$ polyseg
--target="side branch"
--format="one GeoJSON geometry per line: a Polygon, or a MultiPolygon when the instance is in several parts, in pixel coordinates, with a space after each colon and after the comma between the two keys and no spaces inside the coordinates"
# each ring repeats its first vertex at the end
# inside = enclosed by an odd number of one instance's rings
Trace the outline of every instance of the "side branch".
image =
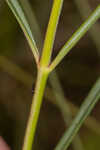
{"type": "Polygon", "coordinates": [[[69,51],[70,53],[70,51],[77,43],[84,35],[90,28],[100,17],[100,4],[96,9],[91,15],[80,27],[72,36],[66,43],[60,51],[52,63],[51,62],[50,69],[51,71],[57,66],[68,53],[69,51]]]}

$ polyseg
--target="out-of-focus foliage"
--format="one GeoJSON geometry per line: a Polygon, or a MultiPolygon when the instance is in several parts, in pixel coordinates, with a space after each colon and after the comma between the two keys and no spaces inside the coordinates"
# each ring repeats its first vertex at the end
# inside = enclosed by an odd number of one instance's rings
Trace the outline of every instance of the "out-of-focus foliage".
{"type": "MultiPolygon", "coordinates": [[[[17,80],[14,76],[11,76],[9,72],[5,68],[1,67],[2,64],[0,64],[0,133],[11,147],[11,148],[15,150],[20,149],[23,141],[23,138],[29,111],[32,97],[32,86],[33,82],[36,78],[36,69],[33,58],[32,54],[25,38],[18,24],[15,19],[10,10],[4,1],[0,0],[0,54],[8,58],[12,63],[16,64],[24,70],[29,73],[34,77],[31,84],[29,80],[29,87],[25,86],[22,82],[17,80]]],[[[65,94],[72,102],[78,105],[80,104],[97,78],[100,74],[100,57],[97,52],[96,47],[88,33],[86,35],[71,52],[64,60],[57,69],[65,94]]],[[[41,112],[39,123],[37,131],[35,145],[35,149],[51,150],[56,144],[58,140],[65,128],[65,125],[57,108],[53,104],[49,102],[45,98],[41,112]]],[[[79,26],[83,22],[74,2],[70,0],[65,0],[59,26],[57,32],[54,48],[54,53],[53,57],[55,57],[59,50],[65,42],[79,26]]],[[[30,3],[35,14],[41,30],[42,37],[44,38],[45,33],[50,13],[52,1],[48,0],[29,0],[30,3]]],[[[95,135],[91,136],[92,133],[88,132],[85,128],[80,131],[83,132],[81,138],[82,137],[86,150],[92,150],[99,149],[99,144],[98,139],[100,138],[95,135]],[[91,147],[90,143],[95,145],[91,147]]],[[[100,122],[99,113],[100,114],[99,103],[94,111],[93,114],[100,122]]],[[[92,0],[88,3],[90,3],[92,10],[99,4],[99,0],[92,0]]],[[[7,62],[6,66],[10,65],[7,62]]]]}

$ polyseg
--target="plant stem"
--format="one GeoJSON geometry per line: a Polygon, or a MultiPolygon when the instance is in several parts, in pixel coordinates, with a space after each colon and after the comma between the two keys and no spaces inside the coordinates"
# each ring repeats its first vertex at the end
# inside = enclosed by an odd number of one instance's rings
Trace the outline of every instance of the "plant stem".
{"type": "MultiPolygon", "coordinates": [[[[34,82],[33,76],[29,73],[24,70],[17,65],[10,61],[7,57],[3,56],[0,56],[0,68],[1,68],[11,76],[22,83],[23,84],[27,87],[30,88],[32,86],[32,82],[34,82]]],[[[93,132],[98,135],[100,135],[100,124],[96,119],[91,116],[88,116],[87,120],[84,123],[85,126],[93,132]]],[[[54,95],[52,93],[50,88],[47,88],[46,91],[45,95],[46,99],[53,103],[55,106],[56,104],[56,103],[54,95]]],[[[78,112],[79,108],[75,105],[71,103],[69,99],[67,99],[67,102],[71,109],[72,115],[72,116],[76,116],[74,115],[78,112]]]]}
{"type": "Polygon", "coordinates": [[[92,89],[82,105],[79,112],[76,117],[72,123],[72,124],[68,130],[69,131],[65,131],[65,132],[64,136],[63,136],[58,144],[55,149],[56,150],[67,150],[67,149],[75,136],[83,123],[92,110],[99,99],[100,97],[100,77],[92,89]]]}
{"type": "Polygon", "coordinates": [[[44,44],[43,51],[41,59],[41,62],[42,66],[48,66],[50,62],[52,51],[53,46],[55,37],[55,35],[57,28],[58,23],[61,11],[63,2],[63,0],[52,0],[54,1],[53,3],[53,7],[52,9],[50,18],[48,26],[46,35],[44,44]]]}
{"type": "Polygon", "coordinates": [[[54,43],[55,34],[59,18],[62,6],[63,0],[54,0],[53,6],[49,23],[45,40],[44,45],[42,56],[40,60],[40,64],[37,66],[39,67],[37,81],[36,85],[35,94],[33,98],[33,102],[32,104],[31,111],[27,128],[24,143],[23,150],[31,150],[33,141],[34,141],[34,137],[37,123],[40,110],[41,102],[42,104],[42,99],[44,91],[46,85],[46,81],[48,77],[49,72],[50,72],[48,67],[50,60],[52,52],[53,43],[54,43]]]}
{"type": "Polygon", "coordinates": [[[83,36],[90,28],[100,17],[100,5],[99,5],[89,18],[83,23],[80,27],[72,36],[66,43],[60,51],[52,63],[51,62],[50,69],[51,71],[57,66],[68,53],[76,44],[83,36]]]}
{"type": "Polygon", "coordinates": [[[49,73],[47,69],[41,67],[40,69],[39,67],[38,73],[36,86],[35,91],[35,93],[32,101],[33,101],[32,103],[31,110],[28,123],[26,131],[26,133],[24,141],[23,150],[31,150],[32,148],[32,144],[34,140],[35,130],[36,132],[36,127],[39,115],[41,105],[43,97],[44,90],[46,85],[46,82],[48,77],[48,73],[49,73]]]}

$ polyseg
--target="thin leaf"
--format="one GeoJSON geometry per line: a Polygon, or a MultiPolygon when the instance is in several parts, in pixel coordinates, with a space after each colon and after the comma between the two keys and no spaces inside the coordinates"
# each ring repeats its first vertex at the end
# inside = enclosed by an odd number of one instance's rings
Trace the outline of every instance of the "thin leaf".
{"type": "Polygon", "coordinates": [[[100,5],[99,5],[89,18],[83,23],[80,27],[72,36],[66,43],[60,51],[54,60],[51,64],[50,68],[51,72],[62,60],[70,51],[77,43],[84,35],[90,28],[100,17],[100,5]]]}
{"type": "Polygon", "coordinates": [[[41,32],[39,24],[35,14],[34,8],[33,10],[28,0],[20,0],[20,2],[23,7],[24,13],[26,14],[28,21],[28,22],[30,25],[31,30],[34,36],[35,41],[38,49],[39,49],[39,53],[42,48],[43,41],[41,32]]]}
{"type": "MultiPolygon", "coordinates": [[[[72,109],[71,111],[70,106],[67,99],[65,98],[64,94],[63,89],[58,76],[56,72],[54,70],[53,72],[50,76],[49,78],[52,89],[52,91],[55,97],[55,103],[61,113],[63,118],[66,125],[70,126],[70,125],[72,121],[72,109]]],[[[72,143],[73,149],[74,150],[84,150],[84,148],[83,144],[79,135],[76,135],[76,136],[72,143]]]]}
{"type": "Polygon", "coordinates": [[[94,86],[85,100],[81,107],[79,112],[76,117],[72,123],[72,124],[68,130],[66,131],[65,132],[63,136],[58,144],[55,149],[56,150],[67,150],[68,147],[77,133],[80,128],[87,117],[91,112],[94,107],[98,101],[100,97],[100,78],[99,78],[94,86]]]}
{"type": "MultiPolygon", "coordinates": [[[[87,17],[87,15],[91,14],[92,11],[91,6],[90,6],[88,1],[86,0],[81,1],[83,0],[74,0],[78,10],[83,19],[86,19],[87,17]]],[[[90,35],[97,49],[98,54],[100,55],[100,39],[99,41],[100,37],[100,33],[99,35],[100,31],[100,24],[98,23],[96,23],[91,29],[89,32],[90,35]]]]}
{"type": "Polygon", "coordinates": [[[37,62],[38,62],[39,56],[38,50],[33,36],[29,23],[24,11],[24,10],[19,0],[6,0],[6,1],[14,14],[22,29],[28,41],[31,48],[36,61],[37,62]]]}

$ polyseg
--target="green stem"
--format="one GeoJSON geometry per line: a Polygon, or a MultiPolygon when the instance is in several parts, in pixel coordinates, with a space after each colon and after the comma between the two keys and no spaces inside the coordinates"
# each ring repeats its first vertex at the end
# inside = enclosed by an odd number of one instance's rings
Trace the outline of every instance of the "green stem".
{"type": "Polygon", "coordinates": [[[61,12],[63,1],[64,0],[54,0],[53,4],[53,8],[52,9],[50,18],[47,31],[44,44],[42,56],[41,61],[42,66],[48,66],[50,62],[52,51],[53,46],[55,37],[55,35],[58,23],[60,14],[61,12]]]}
{"type": "MultiPolygon", "coordinates": [[[[27,87],[29,87],[30,88],[32,84],[33,81],[34,83],[34,80],[31,74],[27,72],[12,62],[10,60],[4,56],[0,56],[0,68],[1,68],[6,72],[17,80],[19,81],[27,87]]],[[[95,133],[95,134],[100,135],[100,124],[96,119],[91,116],[90,115],[84,123],[84,125],[95,133]]],[[[46,91],[45,95],[46,99],[50,101],[51,102],[56,105],[55,101],[55,97],[53,95],[50,88],[47,88],[46,91]]],[[[67,99],[67,102],[70,107],[72,112],[72,116],[76,116],[74,115],[78,112],[79,108],[75,105],[71,103],[69,99],[67,99]]]]}
{"type": "Polygon", "coordinates": [[[99,5],[89,18],[83,23],[80,27],[72,36],[66,43],[60,51],[54,60],[51,64],[50,67],[51,71],[57,66],[68,53],[69,51],[70,53],[70,51],[77,43],[84,35],[90,28],[100,17],[100,5],[99,5]]]}
{"type": "Polygon", "coordinates": [[[92,110],[99,99],[100,97],[100,78],[96,83],[94,87],[92,89],[88,96],[82,105],[79,112],[76,117],[72,123],[72,124],[68,130],[69,131],[66,131],[64,135],[61,139],[57,146],[56,146],[55,150],[67,150],[67,149],[75,136],[85,120],[92,110]]]}
{"type": "Polygon", "coordinates": [[[32,148],[32,144],[34,141],[34,137],[36,129],[36,127],[39,115],[41,105],[43,97],[44,90],[46,85],[46,83],[48,76],[48,70],[44,68],[39,68],[38,73],[36,86],[35,91],[35,93],[32,101],[33,101],[32,103],[30,115],[26,131],[26,133],[24,141],[23,150],[31,150],[32,148]]]}

